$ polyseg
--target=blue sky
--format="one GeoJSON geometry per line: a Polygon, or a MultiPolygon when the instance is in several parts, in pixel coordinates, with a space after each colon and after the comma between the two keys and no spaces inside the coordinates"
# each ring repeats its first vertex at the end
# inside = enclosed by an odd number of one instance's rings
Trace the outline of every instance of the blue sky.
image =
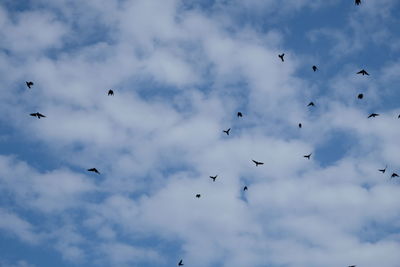
{"type": "Polygon", "coordinates": [[[400,171],[399,147],[400,115],[398,81],[400,67],[399,2],[394,0],[365,0],[357,7],[353,1],[317,0],[229,0],[186,1],[176,0],[44,1],[7,1],[0,2],[0,76],[2,84],[0,136],[0,267],[64,266],[175,266],[181,258],[186,266],[230,266],[307,267],[326,266],[399,267],[400,183],[389,175],[400,171]],[[39,111],[48,117],[39,120],[28,115],[39,111]],[[366,69],[371,76],[355,75],[360,69],[366,69]],[[252,159],[264,162],[263,166],[254,167],[252,159]],[[378,118],[366,119],[371,112],[379,113],[378,118]],[[101,175],[86,172],[96,166],[101,175]],[[32,89],[26,88],[25,81],[34,81],[32,89]],[[317,105],[313,109],[306,106],[311,100],[317,105]],[[115,96],[106,96],[109,89],[114,89],[115,96]],[[221,131],[231,127],[229,137],[221,131]],[[285,52],[285,63],[277,57],[285,52]],[[364,93],[364,100],[356,99],[359,93],[364,93]],[[237,111],[243,112],[243,118],[236,118],[237,111]],[[384,175],[377,170],[387,165],[384,175]],[[302,156],[310,153],[312,157],[309,161],[302,156]],[[209,175],[219,175],[214,183],[209,175]],[[312,72],[313,64],[320,69],[312,72]]]}

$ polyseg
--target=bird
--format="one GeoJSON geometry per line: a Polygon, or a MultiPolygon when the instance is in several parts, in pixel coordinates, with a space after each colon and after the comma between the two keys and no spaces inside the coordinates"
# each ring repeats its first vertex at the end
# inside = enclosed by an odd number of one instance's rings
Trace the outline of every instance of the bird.
{"type": "Polygon", "coordinates": [[[263,165],[264,163],[263,162],[259,162],[254,160],[251,160],[256,164],[256,168],[258,165],[263,165]]]}
{"type": "Polygon", "coordinates": [[[371,113],[368,117],[368,118],[375,117],[379,116],[379,114],[373,113],[371,113]]]}
{"type": "Polygon", "coordinates": [[[311,152],[310,154],[302,156],[305,158],[310,159],[310,158],[312,154],[311,152]]]}
{"type": "Polygon", "coordinates": [[[368,75],[369,77],[369,73],[367,72],[363,69],[360,71],[356,73],[358,74],[362,74],[364,77],[364,75],[368,75]]]}
{"type": "Polygon", "coordinates": [[[315,72],[319,69],[315,66],[316,65],[312,66],[313,71],[315,72]]]}
{"type": "Polygon", "coordinates": [[[238,112],[237,115],[237,117],[242,117],[244,115],[240,112],[238,112]]]}
{"type": "Polygon", "coordinates": [[[114,94],[113,90],[110,89],[108,92],[108,96],[111,96],[109,95],[113,96],[114,94]]]}
{"type": "Polygon", "coordinates": [[[359,93],[357,97],[359,98],[357,99],[363,99],[363,95],[364,96],[361,92],[360,95],[359,93]]]}
{"type": "Polygon", "coordinates": [[[400,115],[398,115],[398,120],[400,117],[400,115]]]}
{"type": "Polygon", "coordinates": [[[42,117],[46,117],[46,116],[38,112],[34,113],[31,113],[30,116],[33,116],[38,118],[39,119],[42,117]]]}
{"type": "Polygon", "coordinates": [[[201,194],[196,194],[196,198],[200,198],[201,196],[201,194]]]}
{"type": "MultiPolygon", "coordinates": [[[[356,265],[350,265],[352,266],[347,266],[350,267],[356,267],[356,265]]],[[[359,1],[361,0],[358,0],[359,1]]],[[[356,0],[356,1],[357,1],[357,0],[356,0]]]]}
{"type": "Polygon", "coordinates": [[[300,122],[298,125],[299,128],[302,128],[302,124],[300,122]]]}
{"type": "Polygon", "coordinates": [[[249,190],[248,189],[248,187],[246,186],[244,186],[243,191],[249,190]]]}
{"type": "Polygon", "coordinates": [[[283,63],[284,61],[284,55],[286,54],[282,53],[283,54],[277,56],[282,60],[283,63]]]}
{"type": "Polygon", "coordinates": [[[224,134],[225,132],[229,137],[229,133],[231,128],[230,128],[226,130],[223,130],[224,134]]]}
{"type": "Polygon", "coordinates": [[[29,89],[31,89],[31,85],[32,86],[35,84],[31,81],[26,81],[26,84],[29,89]]]}
{"type": "Polygon", "coordinates": [[[96,172],[94,173],[100,174],[100,172],[95,168],[91,168],[87,170],[87,171],[91,172],[96,172]]]}
{"type": "Polygon", "coordinates": [[[399,177],[400,176],[396,173],[392,173],[391,178],[399,177]]]}
{"type": "Polygon", "coordinates": [[[315,106],[314,102],[310,102],[307,106],[315,106]]]}
{"type": "Polygon", "coordinates": [[[385,172],[387,168],[387,167],[386,165],[384,169],[379,169],[377,170],[381,172],[384,173],[385,173],[385,172]]]}
{"type": "Polygon", "coordinates": [[[213,178],[213,182],[215,182],[215,181],[218,176],[219,175],[214,175],[216,176],[209,176],[212,180],[213,178]]]}
{"type": "Polygon", "coordinates": [[[184,264],[183,265],[183,260],[181,259],[178,264],[178,266],[183,266],[184,264]]]}
{"type": "Polygon", "coordinates": [[[355,4],[358,5],[362,4],[361,3],[361,0],[355,0],[355,4]]]}

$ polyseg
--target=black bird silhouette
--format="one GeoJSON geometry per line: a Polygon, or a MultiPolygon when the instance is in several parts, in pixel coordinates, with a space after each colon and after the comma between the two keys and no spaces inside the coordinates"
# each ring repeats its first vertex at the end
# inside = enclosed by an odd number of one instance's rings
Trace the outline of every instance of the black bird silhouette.
{"type": "Polygon", "coordinates": [[[316,105],[312,102],[311,102],[306,106],[314,106],[316,105]]]}
{"type": "Polygon", "coordinates": [[[248,187],[246,186],[244,186],[243,191],[249,190],[248,189],[248,187]]]}
{"type": "Polygon", "coordinates": [[[33,116],[38,118],[39,120],[41,117],[45,118],[43,117],[47,117],[46,116],[38,112],[34,113],[31,113],[30,116],[33,116]]]}
{"type": "MultiPolygon", "coordinates": [[[[350,265],[352,266],[347,266],[350,267],[356,267],[356,265],[350,265]]],[[[358,0],[359,1],[361,0],[358,0]]],[[[357,0],[356,0],[356,1],[357,1],[357,0]]]]}
{"type": "Polygon", "coordinates": [[[391,178],[399,177],[400,176],[396,173],[392,173],[391,178]]]}
{"type": "Polygon", "coordinates": [[[29,89],[31,89],[31,85],[32,86],[35,84],[31,81],[26,81],[26,84],[29,89]]]}
{"type": "Polygon", "coordinates": [[[400,115],[398,115],[398,118],[400,118],[400,115]]]}
{"type": "Polygon", "coordinates": [[[87,170],[87,171],[91,172],[96,172],[94,173],[100,174],[100,172],[95,168],[91,168],[87,170]]]}
{"type": "Polygon", "coordinates": [[[238,112],[237,115],[237,117],[242,117],[244,115],[240,112],[238,112]]]}
{"type": "Polygon", "coordinates": [[[364,77],[364,75],[368,75],[369,77],[369,73],[367,72],[363,69],[360,71],[356,73],[358,74],[362,74],[364,77]]]}
{"type": "Polygon", "coordinates": [[[277,56],[282,60],[283,63],[284,61],[284,55],[286,54],[282,53],[283,54],[277,56]]]}
{"type": "Polygon", "coordinates": [[[252,160],[256,165],[256,166],[261,165],[265,164],[263,162],[259,162],[254,160],[252,160]]]}
{"type": "Polygon", "coordinates": [[[364,96],[361,92],[359,95],[358,93],[358,99],[363,99],[363,95],[364,96]]]}
{"type": "Polygon", "coordinates": [[[215,181],[218,176],[219,175],[214,175],[216,176],[209,176],[212,180],[213,178],[213,182],[215,182],[215,181]]]}
{"type": "Polygon", "coordinates": [[[200,198],[201,194],[196,194],[196,198],[200,198]]]}
{"type": "Polygon", "coordinates": [[[358,5],[362,4],[361,3],[361,0],[355,0],[355,4],[358,5]]]}
{"type": "Polygon", "coordinates": [[[383,173],[385,173],[385,172],[387,168],[387,167],[386,165],[384,169],[381,169],[377,170],[383,173]]]}
{"type": "Polygon", "coordinates": [[[111,96],[109,95],[113,96],[114,94],[113,90],[110,89],[108,92],[108,96],[111,96]]]}
{"type": "Polygon", "coordinates": [[[316,65],[312,66],[313,71],[315,72],[319,69],[315,66],[316,65]]]}
{"type": "Polygon", "coordinates": [[[379,114],[373,113],[371,113],[368,117],[368,118],[375,117],[379,116],[379,114]]]}
{"type": "Polygon", "coordinates": [[[302,156],[305,158],[309,159],[309,161],[312,154],[313,153],[311,153],[307,155],[302,156]]]}
{"type": "Polygon", "coordinates": [[[183,265],[183,260],[181,259],[178,264],[178,266],[183,266],[184,264],[183,265]]]}
{"type": "Polygon", "coordinates": [[[223,130],[223,132],[227,134],[228,136],[231,128],[230,128],[226,130],[223,130]]]}
{"type": "Polygon", "coordinates": [[[299,128],[302,128],[302,124],[300,122],[298,125],[299,128]]]}

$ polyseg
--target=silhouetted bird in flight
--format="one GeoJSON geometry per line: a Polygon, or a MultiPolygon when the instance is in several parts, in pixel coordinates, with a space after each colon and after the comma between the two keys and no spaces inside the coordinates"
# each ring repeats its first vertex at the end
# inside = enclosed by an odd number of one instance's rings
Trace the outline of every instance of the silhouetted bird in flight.
{"type": "Polygon", "coordinates": [[[244,186],[243,191],[249,190],[248,189],[248,187],[246,186],[244,186]]]}
{"type": "Polygon", "coordinates": [[[230,128],[226,130],[223,130],[223,132],[227,134],[228,136],[231,128],[230,128]]]}
{"type": "MultiPolygon", "coordinates": [[[[356,267],[356,265],[350,265],[352,266],[347,266],[350,267],[356,267]]],[[[359,1],[361,0],[358,0],[359,1]]],[[[357,1],[357,0],[356,0],[356,1],[357,1]]]]}
{"type": "Polygon", "coordinates": [[[384,169],[381,169],[377,170],[383,173],[385,173],[385,172],[387,168],[387,167],[386,165],[384,169]]]}
{"type": "Polygon", "coordinates": [[[196,198],[200,198],[201,194],[196,194],[196,198]]]}
{"type": "Polygon", "coordinates": [[[398,115],[398,118],[400,118],[400,115],[398,115]]]}
{"type": "Polygon", "coordinates": [[[46,116],[38,112],[34,113],[31,113],[30,116],[33,116],[38,118],[39,120],[41,117],[45,118],[43,117],[47,117],[46,116]]]}
{"type": "Polygon", "coordinates": [[[100,174],[100,172],[95,168],[91,168],[87,170],[87,171],[91,172],[96,172],[94,173],[100,174]]]}
{"type": "Polygon", "coordinates": [[[362,4],[361,3],[361,0],[355,0],[355,4],[358,5],[362,4]]]}
{"type": "Polygon", "coordinates": [[[298,125],[299,128],[302,128],[302,124],[300,122],[298,125]]]}
{"type": "Polygon", "coordinates": [[[244,115],[240,112],[238,112],[237,115],[237,117],[242,117],[244,115]]]}
{"type": "Polygon", "coordinates": [[[29,81],[26,81],[26,84],[29,89],[31,89],[31,85],[32,86],[35,84],[31,81],[27,82],[29,81]]]}
{"type": "Polygon", "coordinates": [[[391,178],[399,177],[400,176],[396,173],[392,173],[391,178]]]}
{"type": "Polygon", "coordinates": [[[309,161],[312,154],[313,153],[311,153],[307,155],[302,156],[305,158],[309,159],[309,161]]]}
{"type": "Polygon", "coordinates": [[[361,94],[358,94],[358,99],[363,99],[363,95],[364,96],[361,92],[361,94]]]}
{"type": "Polygon", "coordinates": [[[113,90],[110,89],[108,92],[108,96],[113,96],[114,94],[113,90]]]}
{"type": "Polygon", "coordinates": [[[316,65],[312,66],[313,71],[315,72],[319,69],[315,66],[316,65]]]}
{"type": "Polygon", "coordinates": [[[282,60],[283,63],[284,61],[284,55],[286,54],[282,53],[283,54],[277,56],[282,60]]]}
{"type": "Polygon", "coordinates": [[[312,102],[311,102],[306,106],[314,106],[316,105],[312,102]]]}
{"type": "Polygon", "coordinates": [[[256,166],[261,165],[265,164],[263,162],[259,162],[254,160],[252,160],[256,165],[256,166]]]}
{"type": "Polygon", "coordinates": [[[215,181],[218,176],[219,175],[214,175],[216,176],[209,176],[212,180],[213,178],[213,182],[215,182],[215,181]]]}
{"type": "Polygon", "coordinates": [[[379,116],[379,114],[373,113],[371,113],[368,117],[368,118],[375,117],[379,116]]]}
{"type": "Polygon", "coordinates": [[[370,74],[363,69],[361,71],[357,72],[357,74],[368,75],[370,74]]]}
{"type": "Polygon", "coordinates": [[[183,265],[183,260],[181,259],[178,264],[178,266],[183,266],[184,264],[183,265]]]}

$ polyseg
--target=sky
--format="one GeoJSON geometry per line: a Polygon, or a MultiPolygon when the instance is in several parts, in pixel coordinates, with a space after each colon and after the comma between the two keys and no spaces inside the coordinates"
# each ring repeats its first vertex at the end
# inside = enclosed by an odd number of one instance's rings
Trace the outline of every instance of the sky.
{"type": "Polygon", "coordinates": [[[400,125],[400,92],[398,88],[400,67],[400,2],[396,0],[365,0],[358,6],[351,0],[119,0],[97,1],[60,0],[2,0],[0,4],[0,78],[1,82],[0,117],[0,267],[107,266],[176,266],[182,258],[184,266],[269,267],[336,267],[354,265],[358,267],[400,267],[400,180],[391,178],[392,173],[400,173],[399,141],[400,125]],[[28,115],[39,111],[47,117],[39,119],[28,115]],[[363,68],[370,76],[356,75],[363,68]],[[265,163],[256,167],[252,159],[265,163]],[[95,167],[101,174],[86,171],[95,167]],[[30,90],[25,81],[35,82],[30,90]],[[379,113],[376,118],[368,118],[370,113],[379,113]],[[222,131],[231,128],[229,137],[222,131]],[[302,156],[312,153],[310,161],[302,156]],[[385,174],[377,171],[387,166],[385,174]],[[111,88],[115,96],[106,95],[111,88]],[[219,175],[214,182],[209,176],[219,175]],[[277,56],[284,53],[284,62],[277,56]],[[362,92],[364,99],[356,98],[362,92]],[[240,111],[244,117],[235,116],[240,111]]]}

